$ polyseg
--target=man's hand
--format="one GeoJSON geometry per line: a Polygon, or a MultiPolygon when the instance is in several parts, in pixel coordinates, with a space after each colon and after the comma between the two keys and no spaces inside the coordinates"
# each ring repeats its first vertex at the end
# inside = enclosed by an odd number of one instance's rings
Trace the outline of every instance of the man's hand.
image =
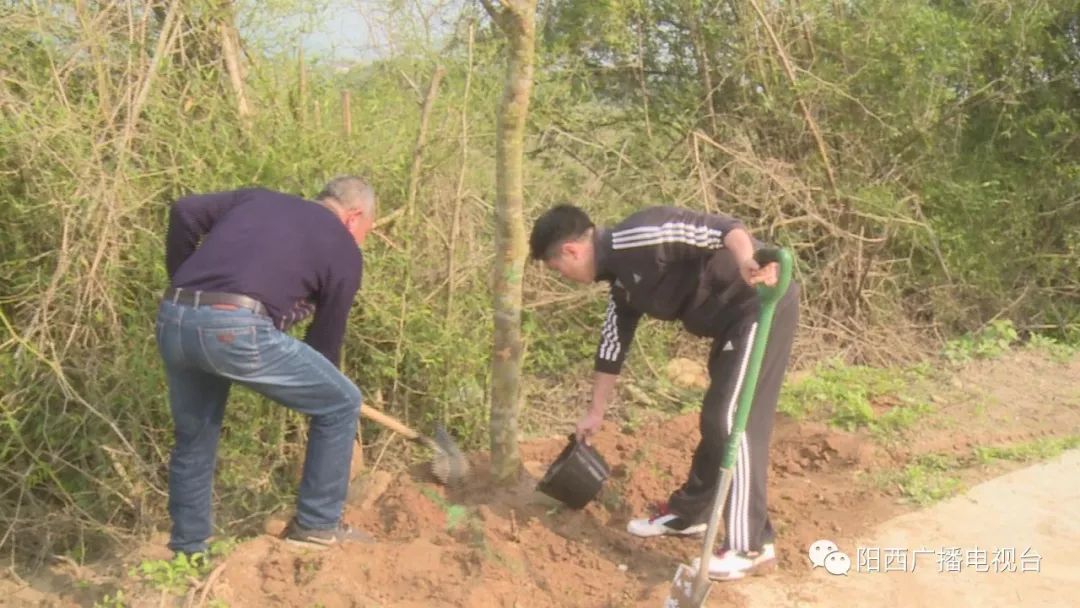
{"type": "Polygon", "coordinates": [[[769,263],[762,269],[754,259],[754,245],[749,233],[744,228],[733,228],[724,238],[724,245],[731,253],[738,264],[740,273],[744,281],[751,286],[762,283],[769,287],[774,287],[778,281],[778,267],[776,263],[769,263]]]}
{"type": "Polygon", "coordinates": [[[618,375],[596,371],[594,375],[591,405],[579,421],[576,428],[575,435],[578,441],[585,441],[600,430],[607,405],[611,398],[618,375]]]}
{"type": "Polygon", "coordinates": [[[594,411],[590,409],[577,423],[576,432],[576,437],[578,441],[585,441],[586,443],[589,438],[598,432],[603,422],[603,413],[594,411]]]}
{"type": "Polygon", "coordinates": [[[740,262],[739,267],[741,275],[748,285],[753,286],[759,283],[762,283],[769,287],[775,287],[778,281],[778,265],[774,262],[769,263],[763,268],[757,263],[751,255],[740,262]]]}

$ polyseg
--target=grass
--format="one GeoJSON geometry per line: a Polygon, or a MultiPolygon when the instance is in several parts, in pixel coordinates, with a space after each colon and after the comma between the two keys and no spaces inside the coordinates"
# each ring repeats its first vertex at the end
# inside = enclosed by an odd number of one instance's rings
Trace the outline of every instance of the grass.
{"type": "Polygon", "coordinates": [[[902,470],[886,472],[877,479],[882,487],[897,487],[904,498],[910,502],[923,506],[928,505],[956,494],[962,487],[959,479],[949,473],[960,466],[956,459],[948,455],[940,454],[926,454],[917,458],[915,462],[906,466],[902,470]]]}
{"type": "Polygon", "coordinates": [[[1046,460],[1058,456],[1066,450],[1080,448],[1080,435],[1071,435],[1066,437],[1054,438],[1046,438],[1009,446],[982,446],[974,448],[974,457],[979,463],[986,464],[1000,460],[1020,462],[1028,462],[1046,460]]]}
{"type": "MultiPolygon", "coordinates": [[[[1005,354],[1021,340],[1020,335],[1012,322],[1008,320],[995,320],[978,332],[972,332],[946,342],[943,354],[952,363],[963,363],[980,359],[995,359],[1005,354]]],[[[1050,336],[1033,333],[1028,338],[1024,347],[1042,352],[1057,363],[1068,363],[1080,352],[1080,345],[1061,342],[1050,336]]]]}
{"type": "Polygon", "coordinates": [[[881,435],[894,434],[908,427],[931,411],[931,407],[913,395],[900,395],[904,392],[920,392],[919,383],[931,374],[929,367],[921,366],[905,368],[881,368],[847,365],[834,360],[820,365],[806,378],[786,385],[780,396],[779,410],[797,419],[810,419],[824,421],[836,427],[851,431],[867,427],[881,435]],[[879,415],[875,413],[873,403],[884,398],[898,400],[902,403],[879,415]]]}
{"type": "Polygon", "coordinates": [[[1039,334],[1033,334],[1026,345],[1027,348],[1037,350],[1044,353],[1053,361],[1060,364],[1068,363],[1080,353],[1080,344],[1068,344],[1060,342],[1051,337],[1039,334]]]}
{"type": "Polygon", "coordinates": [[[999,357],[1009,351],[1010,347],[1018,340],[1019,335],[1012,322],[1008,320],[995,320],[979,332],[969,333],[947,342],[944,349],[944,356],[953,363],[962,363],[977,359],[991,359],[999,357]]]}
{"type": "MultiPolygon", "coordinates": [[[[882,368],[845,364],[839,360],[829,360],[817,366],[803,379],[786,383],[780,397],[779,410],[796,419],[821,421],[848,431],[868,429],[879,438],[895,438],[922,418],[933,413],[933,407],[928,403],[930,392],[943,378],[929,362],[909,367],[882,368]],[[875,404],[891,402],[896,404],[881,414],[875,411],[875,404]]],[[[943,353],[946,360],[955,364],[1000,357],[1016,346],[1020,336],[1010,321],[1000,320],[993,322],[980,332],[968,334],[948,342],[943,353]]],[[[1032,334],[1024,347],[1039,351],[1055,362],[1067,363],[1080,353],[1080,345],[1066,344],[1041,334],[1032,334]]]]}
{"type": "Polygon", "coordinates": [[[99,600],[94,603],[93,608],[125,608],[128,604],[122,589],[113,594],[107,594],[99,600]]]}
{"type": "Polygon", "coordinates": [[[997,461],[1022,462],[1026,463],[1046,460],[1059,455],[1067,450],[1080,448],[1080,435],[1071,435],[1064,437],[1044,438],[1014,445],[998,446],[976,446],[969,457],[938,453],[922,454],[912,463],[899,470],[889,471],[876,476],[878,485],[883,488],[897,488],[905,499],[922,507],[954,495],[962,489],[962,484],[956,473],[975,464],[990,464],[997,461]]]}
{"type": "Polygon", "coordinates": [[[209,575],[212,569],[212,563],[215,558],[224,558],[237,546],[236,539],[228,538],[211,543],[208,551],[189,556],[179,552],[170,560],[145,560],[129,572],[131,576],[136,577],[155,589],[177,594],[185,592],[194,581],[198,581],[209,575]]]}
{"type": "Polygon", "coordinates": [[[918,420],[932,413],[933,409],[929,404],[921,402],[913,402],[908,405],[897,406],[871,420],[869,426],[876,436],[883,437],[893,437],[915,424],[918,420]]]}
{"type": "Polygon", "coordinates": [[[636,433],[647,419],[647,417],[643,416],[638,408],[625,408],[623,413],[624,419],[620,429],[623,434],[632,435],[636,433]]]}

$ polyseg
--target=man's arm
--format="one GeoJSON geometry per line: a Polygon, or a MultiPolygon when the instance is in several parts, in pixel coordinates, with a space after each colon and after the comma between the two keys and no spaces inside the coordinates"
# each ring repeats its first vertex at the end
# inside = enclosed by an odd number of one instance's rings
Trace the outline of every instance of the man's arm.
{"type": "Polygon", "coordinates": [[[716,251],[725,247],[729,234],[739,230],[745,231],[743,224],[737,219],[723,215],[702,213],[686,209],[667,207],[657,207],[637,215],[633,226],[612,231],[612,246],[616,251],[654,246],[657,258],[665,262],[671,262],[709,257],[716,251]]]}
{"type": "Polygon", "coordinates": [[[749,232],[739,220],[728,216],[660,206],[650,211],[643,224],[613,232],[612,241],[614,249],[629,249],[648,246],[656,248],[657,258],[664,262],[675,262],[712,256],[720,249],[728,248],[738,266],[743,279],[750,285],[761,282],[771,286],[776,283],[776,264],[769,264],[763,270],[754,260],[755,243],[749,232]]]}
{"type": "Polygon", "coordinates": [[[340,367],[340,355],[349,313],[362,279],[362,257],[356,256],[356,264],[346,264],[338,260],[319,296],[314,317],[306,333],[304,341],[310,346],[319,352],[336,366],[340,367]]]}
{"type": "Polygon", "coordinates": [[[732,228],[724,237],[723,242],[724,246],[730,251],[736,260],[741,260],[752,257],[754,253],[754,243],[748,231],[742,226],[732,228]]]}
{"type": "Polygon", "coordinates": [[[205,235],[209,233],[216,221],[237,205],[250,199],[253,190],[239,190],[241,191],[224,192],[183,197],[177,200],[170,209],[169,222],[166,238],[166,269],[171,280],[180,267],[196,249],[205,235]]]}
{"type": "Polygon", "coordinates": [[[761,282],[770,287],[776,286],[778,278],[778,266],[774,263],[767,264],[765,268],[761,268],[754,258],[755,249],[753,241],[748,231],[743,228],[736,228],[727,233],[724,239],[725,246],[732,254],[738,265],[742,278],[751,286],[761,282]]]}
{"type": "Polygon", "coordinates": [[[598,430],[602,421],[624,361],[634,337],[641,313],[622,303],[625,297],[621,289],[613,286],[595,358],[593,387],[590,407],[578,423],[577,434],[579,439],[587,438],[598,430]]]}
{"type": "Polygon", "coordinates": [[[578,440],[586,439],[597,432],[602,424],[608,404],[614,391],[618,375],[614,374],[596,371],[594,374],[591,404],[579,421],[576,430],[578,440]]]}
{"type": "Polygon", "coordinates": [[[615,375],[619,374],[634,337],[641,313],[627,305],[625,292],[621,287],[613,286],[610,294],[604,322],[601,329],[601,338],[595,354],[594,367],[595,371],[615,375]]]}

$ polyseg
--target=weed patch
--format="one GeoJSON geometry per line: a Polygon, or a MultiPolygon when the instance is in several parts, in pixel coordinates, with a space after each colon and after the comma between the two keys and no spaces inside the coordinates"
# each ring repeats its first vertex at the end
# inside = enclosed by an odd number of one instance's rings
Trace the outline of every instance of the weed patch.
{"type": "Polygon", "coordinates": [[[780,399],[779,410],[797,419],[813,419],[826,421],[833,426],[852,431],[862,427],[869,427],[883,433],[893,432],[911,425],[921,416],[929,412],[930,407],[908,396],[899,399],[902,404],[879,416],[875,414],[873,402],[886,397],[893,398],[904,390],[908,390],[929,374],[929,370],[921,367],[903,368],[882,368],[846,365],[838,361],[831,361],[816,368],[810,376],[798,382],[785,386],[780,399]]]}
{"type": "Polygon", "coordinates": [[[992,322],[980,332],[969,333],[945,343],[944,356],[953,363],[962,363],[977,359],[991,359],[999,357],[1008,351],[1011,346],[1018,340],[1018,334],[1012,322],[1007,320],[997,320],[992,322]]]}
{"type": "Polygon", "coordinates": [[[898,471],[891,471],[878,478],[883,487],[896,487],[904,498],[913,503],[923,506],[933,503],[956,494],[962,487],[959,479],[949,473],[961,465],[951,456],[940,454],[927,454],[920,457],[913,463],[898,471]]]}
{"type": "Polygon", "coordinates": [[[237,543],[233,538],[212,542],[207,552],[191,554],[178,553],[170,560],[150,560],[144,561],[130,571],[129,575],[137,578],[155,589],[177,594],[183,593],[195,581],[199,581],[208,575],[212,569],[214,558],[224,558],[234,549],[237,543]]]}
{"type": "Polygon", "coordinates": [[[1028,462],[1045,460],[1059,455],[1066,450],[1080,448],[1080,435],[1074,435],[1062,438],[1042,439],[1010,446],[982,446],[974,448],[974,456],[977,461],[984,464],[999,460],[1022,462],[1028,462]]]}

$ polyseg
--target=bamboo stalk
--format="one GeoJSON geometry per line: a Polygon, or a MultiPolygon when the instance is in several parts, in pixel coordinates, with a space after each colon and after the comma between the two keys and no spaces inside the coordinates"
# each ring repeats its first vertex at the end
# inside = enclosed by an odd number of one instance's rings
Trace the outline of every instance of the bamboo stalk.
{"type": "MultiPolygon", "coordinates": [[[[421,109],[420,126],[415,144],[408,186],[408,196],[405,206],[384,218],[383,223],[389,223],[394,216],[403,215],[407,218],[411,217],[417,195],[422,166],[423,153],[426,142],[429,118],[445,68],[441,65],[436,67],[421,109]]],[[[405,284],[401,291],[400,298],[397,339],[395,346],[395,365],[399,370],[403,360],[405,337],[405,323],[408,311],[408,300],[412,285],[412,271],[407,269],[404,279],[405,284]]],[[[391,394],[395,399],[398,394],[400,373],[395,375],[391,394]]],[[[408,239],[405,245],[406,259],[411,259],[412,239],[408,239]]],[[[408,407],[404,407],[403,416],[407,424],[409,420],[408,407]]]]}
{"type": "MultiPolygon", "coordinates": [[[[86,13],[86,4],[84,0],[76,0],[75,7],[77,17],[88,39],[88,43],[94,62],[98,99],[98,106],[105,121],[110,121],[112,104],[111,83],[105,56],[99,36],[90,31],[93,24],[89,22],[86,13]]],[[[111,7],[102,8],[102,14],[108,11],[111,7]]]]}
{"type": "Polygon", "coordinates": [[[341,90],[341,97],[342,126],[346,136],[351,137],[352,133],[352,119],[350,103],[351,99],[351,93],[347,90],[341,90]]]}
{"type": "Polygon", "coordinates": [[[645,128],[647,137],[651,140],[653,136],[650,117],[649,98],[649,93],[646,85],[644,55],[645,57],[644,44],[644,19],[642,16],[638,21],[637,33],[638,43],[638,66],[637,74],[642,95],[643,111],[645,122],[645,128]]]}
{"type": "Polygon", "coordinates": [[[422,166],[424,148],[426,144],[428,128],[432,109],[438,94],[438,88],[446,71],[444,67],[440,65],[435,69],[422,105],[419,129],[414,148],[408,188],[406,207],[406,213],[411,215],[417,195],[422,166]]]}
{"type": "Polygon", "coordinates": [[[180,0],[173,0],[170,4],[151,60],[138,88],[138,92],[129,110],[123,135],[117,142],[117,148],[118,156],[122,159],[126,158],[127,149],[136,128],[142,109],[146,102],[153,83],[158,72],[161,61],[175,42],[179,31],[178,25],[180,8],[180,0]]]}
{"type": "Polygon", "coordinates": [[[297,117],[302,126],[306,122],[307,106],[308,80],[303,45],[298,47],[298,86],[297,117]]]}
{"type": "Polygon", "coordinates": [[[456,189],[449,240],[447,268],[447,297],[445,317],[448,324],[452,321],[454,310],[454,301],[456,285],[456,244],[460,226],[460,218],[463,199],[465,177],[468,164],[468,106],[473,66],[474,34],[475,24],[470,23],[468,33],[467,60],[467,69],[465,81],[461,114],[461,162],[456,189]]]}
{"type": "Polygon", "coordinates": [[[711,74],[708,50],[704,34],[701,30],[701,26],[699,10],[700,6],[696,2],[691,4],[689,9],[692,13],[689,20],[691,36],[698,59],[698,72],[705,95],[703,102],[706,108],[706,113],[709,120],[710,132],[715,138],[719,133],[714,98],[714,87],[711,74]]]}
{"type": "Polygon", "coordinates": [[[238,114],[242,124],[247,128],[251,127],[251,117],[253,113],[245,91],[243,69],[239,56],[240,52],[239,38],[234,26],[225,20],[218,24],[221,38],[221,45],[226,67],[236,99],[238,114]]]}

